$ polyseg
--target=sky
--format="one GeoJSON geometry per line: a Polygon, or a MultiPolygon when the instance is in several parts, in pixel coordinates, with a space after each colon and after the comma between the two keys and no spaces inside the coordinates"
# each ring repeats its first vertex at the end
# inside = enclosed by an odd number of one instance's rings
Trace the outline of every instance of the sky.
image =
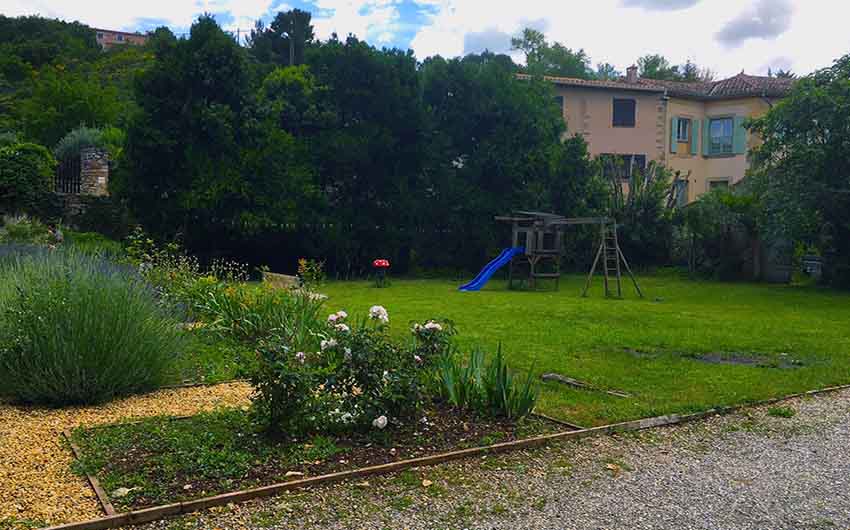
{"type": "Polygon", "coordinates": [[[644,54],[660,53],[676,64],[690,60],[724,78],[742,71],[753,75],[765,74],[769,68],[790,69],[801,75],[832,64],[833,60],[850,52],[850,36],[846,21],[850,19],[850,2],[839,0],[526,0],[520,2],[501,0],[111,0],[0,0],[0,13],[9,16],[33,14],[82,22],[95,27],[140,32],[164,25],[184,34],[198,14],[211,13],[228,30],[247,32],[257,19],[271,20],[276,12],[296,7],[311,12],[317,36],[324,39],[335,33],[343,36],[352,33],[378,47],[412,48],[420,60],[432,55],[451,57],[488,50],[510,54],[510,38],[527,26],[543,31],[549,41],[557,41],[572,49],[584,49],[594,63],[609,62],[622,71],[644,54]]]}

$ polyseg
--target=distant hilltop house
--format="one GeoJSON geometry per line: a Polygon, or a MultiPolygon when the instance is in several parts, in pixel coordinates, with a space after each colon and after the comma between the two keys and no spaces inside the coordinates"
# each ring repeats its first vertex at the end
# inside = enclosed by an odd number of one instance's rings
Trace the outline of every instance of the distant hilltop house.
{"type": "Polygon", "coordinates": [[[623,79],[608,81],[546,76],[546,80],[554,84],[569,134],[580,134],[587,140],[591,155],[613,155],[621,158],[625,164],[625,178],[635,168],[644,168],[649,160],[655,160],[688,177],[679,184],[678,196],[681,203],[693,202],[700,195],[714,188],[732,186],[743,179],[749,166],[747,151],[760,141],[742,127],[745,119],[762,115],[790,90],[793,80],[742,74],[723,80],[710,82],[677,82],[638,78],[636,67],[631,66],[623,79]]]}
{"type": "Polygon", "coordinates": [[[108,49],[114,46],[127,44],[136,45],[142,45],[146,43],[148,36],[142,34],[103,29],[95,29],[97,43],[104,49],[108,49]]]}

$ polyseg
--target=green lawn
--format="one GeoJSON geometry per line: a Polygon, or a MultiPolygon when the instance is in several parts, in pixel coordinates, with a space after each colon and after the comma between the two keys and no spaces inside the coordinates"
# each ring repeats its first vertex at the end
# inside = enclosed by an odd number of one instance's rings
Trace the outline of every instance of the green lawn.
{"type": "Polygon", "coordinates": [[[380,304],[389,310],[393,335],[407,336],[410,321],[436,317],[452,318],[458,327],[461,346],[493,348],[500,342],[511,364],[520,369],[533,368],[536,373],[557,372],[607,388],[625,391],[633,396],[627,399],[546,382],[538,410],[586,426],[675,412],[690,412],[850,382],[850,294],[809,287],[690,281],[671,274],[639,278],[647,298],[639,299],[628,284],[625,300],[604,299],[599,280],[588,298],[580,298],[583,276],[563,277],[559,292],[509,291],[503,281],[492,281],[479,293],[457,292],[458,282],[443,280],[394,280],[389,288],[379,289],[366,282],[333,282],[323,287],[329,310],[345,309],[355,316],[363,315],[371,305],[380,304]],[[707,354],[716,359],[734,355],[759,359],[758,364],[726,364],[705,362],[694,357],[707,354]]]}

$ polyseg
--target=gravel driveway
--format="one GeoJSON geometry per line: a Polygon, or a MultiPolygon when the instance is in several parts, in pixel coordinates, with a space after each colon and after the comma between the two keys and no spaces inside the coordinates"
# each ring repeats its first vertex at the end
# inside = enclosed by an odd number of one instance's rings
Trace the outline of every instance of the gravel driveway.
{"type": "Polygon", "coordinates": [[[151,524],[144,528],[231,528],[506,529],[816,529],[850,529],[850,390],[782,403],[670,428],[567,442],[543,449],[410,471],[393,476],[290,494],[151,524]]]}

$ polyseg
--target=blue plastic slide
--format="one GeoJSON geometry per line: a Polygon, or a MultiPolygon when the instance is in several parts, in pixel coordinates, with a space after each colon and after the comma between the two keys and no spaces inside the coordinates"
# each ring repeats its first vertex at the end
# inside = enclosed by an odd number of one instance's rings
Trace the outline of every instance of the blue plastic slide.
{"type": "Polygon", "coordinates": [[[510,262],[513,257],[518,254],[524,253],[524,247],[505,248],[495,259],[488,263],[472,281],[459,287],[459,291],[479,291],[487,282],[495,272],[506,264],[510,262]]]}

